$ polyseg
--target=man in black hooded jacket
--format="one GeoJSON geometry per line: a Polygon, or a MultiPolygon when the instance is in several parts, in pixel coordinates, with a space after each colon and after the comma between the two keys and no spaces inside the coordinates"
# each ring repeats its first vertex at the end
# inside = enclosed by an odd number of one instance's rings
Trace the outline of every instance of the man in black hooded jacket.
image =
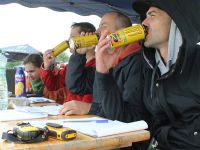
{"type": "MultiPolygon", "coordinates": [[[[142,15],[147,14],[147,18],[142,23],[147,27],[147,33],[144,45],[145,46],[143,54],[145,59],[144,76],[145,81],[144,88],[143,101],[144,105],[138,105],[137,108],[141,110],[143,108],[148,110],[147,116],[150,115],[148,123],[153,137],[157,140],[159,149],[166,150],[200,150],[200,64],[200,46],[196,44],[200,41],[200,0],[153,0],[144,2],[138,1],[133,4],[134,9],[142,15]]],[[[124,102],[117,99],[109,99],[109,101],[103,101],[102,108],[105,112],[112,110],[112,112],[120,112],[120,116],[128,116],[135,111],[134,107],[130,110],[124,103],[124,102]],[[123,109],[128,111],[118,111],[123,109]]],[[[108,118],[113,118],[117,115],[114,113],[110,113],[108,118]]],[[[128,121],[134,121],[134,115],[128,121]]]]}
{"type": "Polygon", "coordinates": [[[157,142],[156,143],[158,149],[167,150],[200,150],[200,45],[196,44],[200,41],[200,0],[151,0],[149,1],[137,1],[133,4],[133,8],[143,17],[146,12],[146,17],[142,23],[147,28],[147,32],[144,44],[145,47],[143,53],[145,60],[144,77],[145,81],[144,88],[144,95],[143,99],[145,107],[151,115],[152,122],[149,122],[152,135],[157,142]]]}

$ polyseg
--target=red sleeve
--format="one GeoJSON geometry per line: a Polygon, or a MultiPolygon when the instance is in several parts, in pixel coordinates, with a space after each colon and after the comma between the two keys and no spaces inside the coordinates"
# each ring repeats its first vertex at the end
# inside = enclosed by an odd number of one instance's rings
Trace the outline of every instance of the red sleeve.
{"type": "Polygon", "coordinates": [[[57,90],[64,87],[65,87],[65,78],[67,67],[65,66],[64,68],[52,71],[50,70],[44,70],[44,69],[41,65],[40,72],[40,77],[44,84],[50,92],[51,91],[57,90]]]}

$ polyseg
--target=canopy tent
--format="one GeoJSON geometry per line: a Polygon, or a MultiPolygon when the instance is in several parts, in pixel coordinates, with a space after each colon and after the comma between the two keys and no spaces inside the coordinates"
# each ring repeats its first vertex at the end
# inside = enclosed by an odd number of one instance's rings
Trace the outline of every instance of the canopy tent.
{"type": "MultiPolygon", "coordinates": [[[[132,4],[134,0],[0,0],[0,5],[13,3],[17,3],[30,8],[43,7],[49,8],[56,11],[65,11],[77,13],[77,14],[85,16],[90,15],[97,15],[101,17],[103,15],[107,12],[112,11],[120,11],[129,16],[134,23],[139,22],[139,16],[132,8],[132,4]]],[[[23,58],[28,54],[37,52],[36,50],[28,45],[25,45],[21,46],[14,46],[12,47],[0,48],[4,51],[8,52],[10,54],[7,56],[10,60],[12,59],[19,60],[23,58]]]]}
{"type": "Polygon", "coordinates": [[[101,16],[107,12],[112,11],[114,10],[123,12],[124,13],[130,17],[132,21],[137,22],[139,22],[139,17],[136,12],[133,11],[132,6],[132,2],[135,0],[1,0],[0,3],[1,4],[18,3],[27,7],[33,8],[38,7],[46,7],[52,9],[56,11],[67,11],[77,13],[77,14],[85,16],[90,15],[97,15],[101,17],[101,16]]]}
{"type": "MultiPolygon", "coordinates": [[[[14,61],[19,61],[19,60],[23,61],[24,58],[28,55],[34,53],[38,53],[40,52],[36,50],[36,49],[31,46],[27,44],[24,45],[20,45],[12,46],[1,48],[0,48],[5,54],[5,56],[9,59],[7,60],[11,62],[14,61]]],[[[8,90],[13,93],[14,93],[15,89],[15,69],[6,69],[6,79],[7,77],[8,90]]]]}
{"type": "Polygon", "coordinates": [[[39,53],[39,51],[38,51],[34,48],[31,46],[27,44],[23,45],[20,45],[7,47],[1,48],[0,48],[2,51],[6,53],[6,57],[8,58],[8,61],[17,60],[21,60],[28,55],[34,53],[39,53]]]}

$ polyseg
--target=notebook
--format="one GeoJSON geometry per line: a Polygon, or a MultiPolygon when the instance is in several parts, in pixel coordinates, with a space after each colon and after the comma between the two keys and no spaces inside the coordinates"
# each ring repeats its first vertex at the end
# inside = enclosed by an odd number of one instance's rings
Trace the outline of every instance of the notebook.
{"type": "Polygon", "coordinates": [[[148,127],[147,123],[144,121],[143,120],[129,123],[126,123],[118,121],[114,121],[98,117],[89,117],[91,118],[73,119],[55,120],[43,120],[42,122],[40,121],[29,121],[32,125],[40,127],[44,127],[47,122],[56,123],[63,125],[65,127],[66,127],[70,128],[87,135],[94,137],[101,137],[106,136],[123,133],[140,130],[147,129],[148,127]]]}

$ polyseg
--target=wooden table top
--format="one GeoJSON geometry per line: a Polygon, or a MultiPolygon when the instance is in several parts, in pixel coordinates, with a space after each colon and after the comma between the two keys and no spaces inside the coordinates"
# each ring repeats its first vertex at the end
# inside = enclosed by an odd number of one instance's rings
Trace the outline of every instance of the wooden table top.
{"type": "MultiPolygon", "coordinates": [[[[52,150],[56,149],[63,150],[91,150],[95,149],[97,150],[114,149],[122,147],[126,147],[130,146],[135,142],[148,140],[150,138],[150,134],[148,131],[144,130],[139,130],[141,131],[137,131],[120,134],[109,136],[97,138],[92,137],[79,133],[78,132],[77,138],[69,141],[62,141],[54,139],[48,139],[48,141],[40,142],[42,143],[26,144],[20,144],[10,143],[1,139],[0,140],[0,150],[52,150]]],[[[9,121],[7,122],[0,122],[0,137],[2,136],[2,132],[6,132],[8,130],[12,130],[12,129],[16,124],[17,123],[22,121],[9,121]]],[[[58,115],[60,116],[51,116],[45,119],[60,119],[79,118],[90,117],[89,115],[79,116],[64,116],[58,115]]],[[[36,120],[43,120],[41,119],[33,119],[36,120]]]]}

